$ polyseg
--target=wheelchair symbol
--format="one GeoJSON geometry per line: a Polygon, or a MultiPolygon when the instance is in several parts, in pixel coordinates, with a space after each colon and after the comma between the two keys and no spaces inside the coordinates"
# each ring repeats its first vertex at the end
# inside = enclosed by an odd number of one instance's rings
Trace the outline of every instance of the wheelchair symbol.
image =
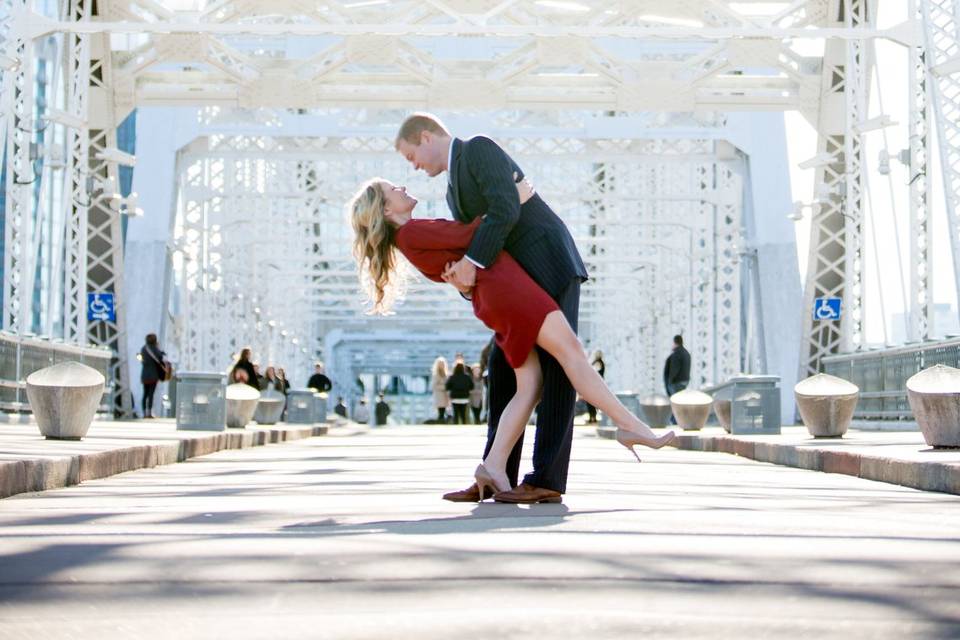
{"type": "Polygon", "coordinates": [[[112,294],[102,294],[92,293],[88,295],[88,320],[107,321],[111,321],[115,319],[115,314],[112,294]]]}
{"type": "Polygon", "coordinates": [[[96,319],[107,319],[109,312],[109,306],[97,296],[94,299],[91,305],[91,311],[96,319]]]}
{"type": "Polygon", "coordinates": [[[836,320],[840,318],[840,298],[817,298],[815,302],[814,317],[817,320],[836,320]]]}

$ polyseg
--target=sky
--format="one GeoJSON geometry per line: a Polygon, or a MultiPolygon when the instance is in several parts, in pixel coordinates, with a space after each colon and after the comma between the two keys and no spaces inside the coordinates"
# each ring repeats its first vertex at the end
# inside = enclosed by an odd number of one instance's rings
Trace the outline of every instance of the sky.
{"type": "MultiPolygon", "coordinates": [[[[865,284],[865,340],[870,343],[888,343],[893,335],[891,316],[905,311],[904,292],[909,292],[909,170],[896,159],[891,159],[889,176],[880,175],[878,168],[880,152],[886,147],[893,156],[909,146],[908,93],[908,50],[899,44],[877,38],[875,46],[876,63],[872,78],[868,120],[885,114],[898,124],[866,133],[866,155],[870,193],[865,230],[866,251],[864,268],[865,284]]],[[[931,183],[933,238],[933,303],[947,303],[957,307],[942,180],[936,150],[936,136],[931,136],[931,183]]],[[[816,132],[798,112],[788,112],[785,116],[793,201],[808,203],[813,200],[815,170],[801,170],[797,164],[816,155],[816,132]]],[[[906,17],[906,2],[884,2],[878,13],[878,26],[883,29],[902,22],[906,17]]],[[[801,274],[805,274],[809,243],[810,215],[807,209],[803,220],[796,225],[799,266],[801,274]]],[[[816,43],[801,43],[800,46],[817,47],[816,43]]]]}

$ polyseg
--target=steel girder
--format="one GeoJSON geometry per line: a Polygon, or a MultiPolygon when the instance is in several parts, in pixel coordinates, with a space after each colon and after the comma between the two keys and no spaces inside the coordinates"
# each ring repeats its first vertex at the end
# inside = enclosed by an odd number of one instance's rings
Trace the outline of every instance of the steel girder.
{"type": "MultiPolygon", "coordinates": [[[[870,58],[864,40],[853,39],[846,41],[827,41],[823,61],[820,109],[817,125],[819,136],[818,151],[825,160],[817,169],[815,195],[821,205],[813,217],[803,312],[803,342],[800,363],[800,378],[816,373],[822,356],[848,350],[861,343],[863,326],[862,307],[863,287],[862,278],[864,189],[863,172],[863,147],[859,126],[866,118],[867,92],[870,58]],[[842,299],[842,320],[813,320],[814,300],[823,297],[838,297],[842,299]]],[[[871,0],[830,0],[827,25],[844,25],[852,29],[868,29],[875,18],[875,3],[871,0]]]]}
{"type": "MultiPolygon", "coordinates": [[[[133,410],[129,388],[129,374],[126,353],[126,311],[123,293],[123,250],[121,216],[118,204],[119,178],[117,163],[108,158],[108,151],[117,148],[116,126],[127,112],[118,110],[111,98],[113,68],[110,56],[110,38],[108,34],[92,35],[89,43],[90,61],[87,76],[88,83],[86,105],[89,128],[86,143],[86,176],[93,179],[94,189],[87,195],[85,240],[87,291],[91,293],[113,293],[115,303],[116,320],[88,320],[86,316],[86,300],[83,300],[81,322],[86,322],[86,339],[92,344],[109,347],[115,355],[111,365],[115,387],[113,407],[115,411],[128,416],[133,410]],[[116,185],[116,192],[109,194],[103,185],[116,185]]],[[[82,162],[82,153],[73,161],[82,162]]]]}
{"type": "MultiPolygon", "coordinates": [[[[958,294],[960,294],[960,3],[955,0],[920,0],[923,17],[925,58],[923,62],[931,87],[945,193],[945,199],[953,260],[954,276],[958,294]]],[[[916,174],[920,168],[914,168],[911,173],[916,174]]]]}
{"type": "MultiPolygon", "coordinates": [[[[63,290],[63,335],[68,342],[109,346],[118,357],[112,363],[116,394],[113,407],[125,413],[130,407],[125,357],[123,303],[120,293],[122,278],[122,244],[119,214],[112,195],[96,185],[117,184],[116,165],[100,157],[105,150],[116,146],[116,122],[110,90],[111,70],[108,35],[89,36],[73,32],[64,38],[66,112],[84,126],[68,125],[64,194],[64,213],[60,221],[65,225],[63,285],[57,276],[47,275],[44,286],[63,290]],[[86,316],[86,292],[115,293],[117,321],[87,321],[86,316]],[[92,177],[95,186],[91,194],[87,183],[92,177]]],[[[19,66],[4,78],[8,161],[5,225],[3,327],[24,334],[34,330],[34,297],[41,233],[47,237],[46,251],[57,251],[60,242],[41,229],[48,207],[37,201],[43,170],[37,166],[50,152],[39,143],[34,87],[39,80],[32,39],[21,35],[6,51],[12,51],[19,66]]],[[[70,20],[86,23],[92,16],[92,0],[71,0],[65,12],[70,20]]],[[[14,34],[28,34],[26,3],[16,2],[19,13],[14,13],[14,34]]],[[[49,306],[52,290],[41,296],[41,307],[49,306]]],[[[44,127],[54,126],[48,119],[44,127]]],[[[60,264],[59,257],[50,264],[60,264]]],[[[51,318],[45,325],[52,328],[51,318]]]]}
{"type": "MultiPolygon", "coordinates": [[[[36,19],[31,26],[35,35],[58,29],[84,35],[103,46],[108,32],[158,31],[162,24],[169,34],[150,36],[141,47],[125,51],[98,51],[94,66],[96,105],[109,105],[110,125],[87,133],[95,146],[112,146],[109,137],[120,116],[137,104],[204,104],[251,106],[323,106],[450,106],[488,108],[527,106],[539,109],[597,108],[677,110],[715,108],[776,109],[799,107],[809,114],[816,110],[812,61],[798,57],[781,39],[821,22],[821,2],[783,2],[779,14],[762,17],[736,11],[729,4],[713,0],[679,2],[664,10],[661,3],[641,2],[590,8],[585,29],[583,17],[544,12],[543,7],[516,3],[489,3],[478,18],[478,2],[456,8],[414,2],[394,3],[396,15],[367,10],[344,13],[343,3],[270,3],[268,25],[252,23],[250,17],[264,16],[262,3],[222,2],[196,20],[169,12],[155,2],[102,2],[97,21],[58,23],[36,19]],[[330,39],[314,38],[323,47],[300,60],[286,59],[286,51],[300,47],[292,40],[264,39],[270,33],[330,33],[330,39]],[[398,26],[405,34],[395,48],[384,48],[384,40],[365,35],[376,28],[394,34],[398,26]],[[496,38],[493,55],[484,58],[470,42],[481,32],[496,38]],[[648,16],[649,11],[670,19],[701,20],[705,28],[670,27],[648,16]],[[624,44],[625,39],[659,39],[660,45],[624,44]],[[104,19],[127,21],[126,25],[107,24],[104,19]],[[752,73],[758,66],[767,69],[760,76],[752,73]],[[469,81],[456,75],[469,69],[469,81]],[[260,32],[254,38],[236,34],[260,32]]],[[[105,292],[122,278],[118,217],[108,221],[110,203],[101,198],[88,218],[87,242],[101,245],[85,269],[98,271],[89,284],[105,292]]],[[[66,293],[69,318],[83,317],[80,263],[76,255],[71,259],[73,283],[66,293]]],[[[103,327],[107,344],[123,329],[122,298],[118,325],[103,327]]],[[[115,173],[110,164],[93,163],[92,171],[101,179],[115,173]]],[[[828,37],[850,38],[850,29],[817,32],[828,37]]],[[[78,228],[71,238],[71,247],[81,244],[78,228]]],[[[86,164],[72,156],[74,167],[86,164]]]]}
{"type": "MultiPolygon", "coordinates": [[[[64,296],[64,339],[71,343],[86,344],[88,327],[86,317],[88,224],[90,203],[87,182],[89,175],[90,132],[89,125],[81,128],[67,127],[68,172],[65,192],[70,195],[66,200],[66,246],[64,296]]],[[[66,37],[66,61],[65,76],[67,93],[66,106],[69,114],[87,125],[89,116],[88,112],[91,62],[90,35],[69,33],[66,37]]],[[[70,18],[77,21],[85,21],[90,19],[90,0],[70,0],[70,18]]]]}
{"type": "MultiPolygon", "coordinates": [[[[296,337],[302,347],[285,353],[287,367],[305,367],[319,349],[306,338],[337,330],[374,332],[402,324],[417,336],[438,326],[468,334],[481,343],[489,333],[473,318],[471,309],[450,289],[415,277],[392,318],[365,320],[350,248],[351,233],[342,207],[363,180],[373,175],[406,175],[408,171],[387,137],[303,138],[219,135],[199,138],[178,155],[178,211],[172,234],[174,283],[168,308],[176,320],[165,329],[165,343],[180,360],[180,367],[223,369],[237,349],[249,344],[270,362],[280,362],[264,325],[271,319],[284,322],[288,344],[296,337]],[[282,252],[282,262],[270,257],[282,252]]],[[[675,332],[697,335],[697,384],[721,380],[740,371],[740,271],[735,260],[741,226],[742,190],[739,161],[719,161],[714,140],[580,140],[518,137],[502,141],[570,226],[593,277],[582,295],[581,336],[591,347],[635,355],[611,363],[609,379],[621,388],[659,389],[660,357],[675,332]],[[617,314],[609,313],[611,295],[619,301],[617,314]]],[[[410,190],[422,199],[418,214],[446,216],[441,183],[417,176],[411,181],[410,190]]]]}
{"type": "MultiPolygon", "coordinates": [[[[932,227],[930,203],[929,147],[930,139],[929,84],[927,80],[927,63],[926,44],[916,43],[909,47],[908,74],[909,159],[910,217],[910,317],[908,341],[921,341],[929,339],[933,333],[933,275],[931,267],[932,227]]],[[[924,19],[916,0],[909,0],[909,17],[921,23],[924,19]]]]}
{"type": "Polygon", "coordinates": [[[859,33],[845,25],[823,28],[823,0],[754,3],[702,0],[582,3],[575,12],[539,3],[486,1],[457,3],[404,1],[369,7],[343,2],[218,2],[201,11],[172,11],[151,0],[101,0],[97,5],[108,20],[85,24],[35,19],[33,34],[62,30],[135,34],[140,39],[115,52],[114,96],[117,106],[203,104],[245,107],[313,108],[328,106],[452,109],[566,108],[681,111],[713,109],[815,109],[818,77],[815,62],[797,55],[786,40],[793,37],[899,37],[899,31],[859,33]]]}
{"type": "Polygon", "coordinates": [[[35,141],[36,121],[34,117],[35,87],[34,41],[28,37],[24,28],[23,17],[28,6],[26,0],[13,0],[7,5],[8,15],[4,55],[11,60],[11,68],[6,70],[3,77],[3,99],[6,152],[6,197],[4,213],[4,242],[3,329],[22,334],[32,331],[32,303],[36,265],[36,256],[32,249],[35,223],[35,184],[40,177],[31,158],[31,146],[35,141]]]}

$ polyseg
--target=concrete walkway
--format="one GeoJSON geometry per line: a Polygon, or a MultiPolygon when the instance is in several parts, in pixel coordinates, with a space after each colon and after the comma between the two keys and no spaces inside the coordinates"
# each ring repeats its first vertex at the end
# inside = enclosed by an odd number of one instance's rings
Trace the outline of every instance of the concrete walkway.
{"type": "Polygon", "coordinates": [[[577,429],[568,495],[562,505],[453,504],[439,500],[442,491],[467,485],[483,439],[476,426],[334,430],[325,437],[211,455],[37,494],[24,494],[0,501],[0,638],[609,638],[957,638],[960,626],[960,498],[849,477],[757,463],[739,457],[677,450],[641,451],[642,465],[614,442],[598,438],[593,429],[577,429]]]}
{"type": "MultiPolygon", "coordinates": [[[[960,449],[935,449],[927,445],[919,431],[868,431],[850,430],[841,438],[812,438],[805,427],[783,427],[781,435],[759,436],[731,436],[718,427],[708,427],[699,431],[682,432],[676,444],[678,448],[695,451],[730,453],[759,461],[816,471],[843,474],[925,490],[960,494],[960,449]]],[[[615,428],[599,428],[600,437],[615,438],[615,428]]]]}
{"type": "Polygon", "coordinates": [[[173,418],[131,421],[95,421],[82,441],[45,440],[34,423],[0,424],[0,498],[31,491],[40,491],[67,486],[128,471],[172,463],[226,449],[236,449],[323,435],[327,430],[327,425],[278,425],[261,427],[253,424],[243,429],[230,429],[221,432],[177,430],[173,418]]]}

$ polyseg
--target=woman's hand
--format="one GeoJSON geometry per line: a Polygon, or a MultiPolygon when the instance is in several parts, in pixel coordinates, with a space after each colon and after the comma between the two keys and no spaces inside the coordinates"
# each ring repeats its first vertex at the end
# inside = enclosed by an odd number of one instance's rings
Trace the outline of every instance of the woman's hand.
{"type": "Polygon", "coordinates": [[[464,287],[457,284],[451,274],[451,269],[457,263],[451,262],[446,265],[444,272],[441,274],[441,278],[446,282],[458,290],[462,294],[469,299],[471,297],[472,287],[464,287]]]}
{"type": "Polygon", "coordinates": [[[516,182],[517,174],[515,171],[513,175],[518,193],[520,204],[522,205],[528,201],[536,192],[534,187],[527,177],[519,182],[516,182]]]}

